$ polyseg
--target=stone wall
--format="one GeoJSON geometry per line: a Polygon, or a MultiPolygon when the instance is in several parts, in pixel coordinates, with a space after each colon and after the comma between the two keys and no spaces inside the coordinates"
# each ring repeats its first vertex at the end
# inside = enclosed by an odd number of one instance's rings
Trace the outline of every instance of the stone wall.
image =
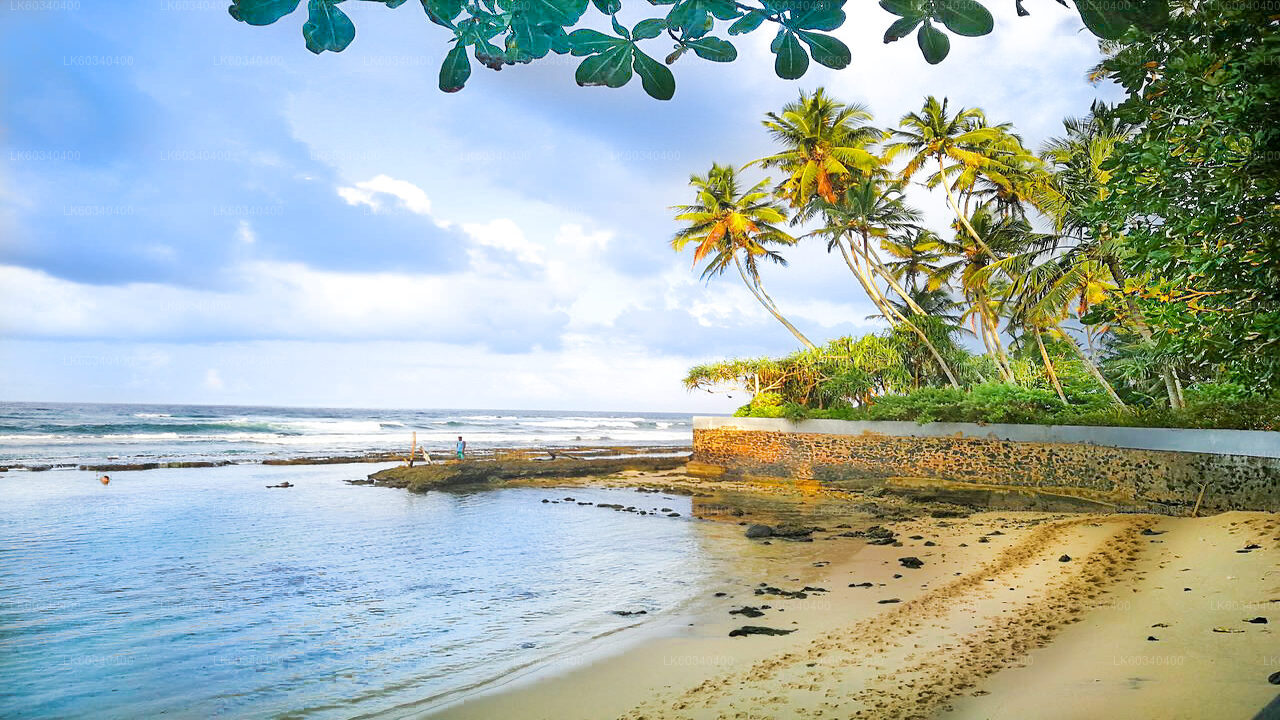
{"type": "Polygon", "coordinates": [[[1019,489],[1078,497],[1127,510],[1147,510],[1180,514],[1190,511],[1204,490],[1202,508],[1209,512],[1237,509],[1280,510],[1280,434],[1236,431],[1153,431],[1145,429],[950,425],[921,426],[908,423],[842,423],[838,421],[808,421],[796,424],[783,420],[736,418],[695,418],[691,470],[708,476],[723,474],[790,478],[835,487],[860,487],[905,481],[976,487],[1019,489]]]}

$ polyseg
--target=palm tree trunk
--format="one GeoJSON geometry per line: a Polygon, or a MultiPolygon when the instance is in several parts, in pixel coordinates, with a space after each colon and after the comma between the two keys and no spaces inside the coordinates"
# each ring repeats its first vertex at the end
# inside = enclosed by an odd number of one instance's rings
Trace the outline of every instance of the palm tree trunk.
{"type": "MultiPolygon", "coordinates": [[[[873,301],[887,317],[891,314],[911,330],[920,339],[954,388],[962,389],[953,372],[933,343],[921,329],[897,311],[887,299],[880,296],[878,288],[858,271],[843,244],[837,241],[846,262],[873,301]]],[[[913,310],[921,315],[925,315],[924,311],[906,294],[901,289],[895,281],[884,273],[879,273],[885,276],[913,310]]],[[[868,265],[873,267],[871,259],[867,257],[868,265]]]]}
{"type": "Polygon", "coordinates": [[[982,250],[995,260],[996,256],[982,239],[970,223],[965,213],[961,211],[954,196],[953,191],[945,176],[945,166],[940,155],[938,161],[940,183],[943,187],[949,204],[962,226],[982,250]]]}
{"type": "Polygon", "coordinates": [[[1057,331],[1068,343],[1073,350],[1082,361],[1089,372],[1101,385],[1115,404],[1122,408],[1127,407],[1123,401],[1090,358],[1081,349],[1073,337],[1058,327],[1057,331]]]}
{"type": "Polygon", "coordinates": [[[764,292],[758,281],[753,284],[744,269],[736,252],[734,256],[735,263],[744,282],[758,301],[808,349],[816,349],[816,346],[793,325],[783,317],[771,300],[764,292]]]}
{"type": "Polygon", "coordinates": [[[1053,364],[1049,357],[1041,336],[1041,329],[1037,327],[1032,329],[1033,334],[1048,375],[1057,394],[1064,404],[1069,404],[1062,387],[1053,364]]]}

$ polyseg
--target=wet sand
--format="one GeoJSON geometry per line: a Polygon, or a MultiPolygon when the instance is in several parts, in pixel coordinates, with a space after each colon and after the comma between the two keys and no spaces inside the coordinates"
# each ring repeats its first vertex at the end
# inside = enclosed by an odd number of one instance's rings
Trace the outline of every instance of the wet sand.
{"type": "MultiPolygon", "coordinates": [[[[1275,629],[1280,617],[1280,514],[1231,513],[1205,518],[997,511],[956,518],[933,518],[884,498],[830,497],[829,493],[730,483],[729,491],[773,496],[767,505],[800,508],[826,520],[790,566],[721,590],[691,617],[670,618],[620,653],[566,659],[538,673],[440,710],[431,717],[450,718],[946,718],[1254,718],[1280,693],[1267,677],[1280,670],[1280,646],[1275,629]],[[870,545],[860,536],[872,522],[892,530],[901,546],[870,545]],[[729,632],[746,625],[795,631],[785,635],[730,637],[729,632]],[[764,613],[756,618],[730,613],[746,606],[764,613]]],[[[596,478],[593,483],[707,488],[673,473],[596,478]]],[[[703,508],[726,510],[717,497],[707,497],[703,508]]],[[[736,522],[758,519],[752,512],[736,522]]]]}

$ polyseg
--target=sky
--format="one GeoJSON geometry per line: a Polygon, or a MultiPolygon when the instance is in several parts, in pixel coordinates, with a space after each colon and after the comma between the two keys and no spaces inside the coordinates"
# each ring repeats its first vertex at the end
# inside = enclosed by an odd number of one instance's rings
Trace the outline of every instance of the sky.
{"type": "MultiPolygon", "coordinates": [[[[232,21],[225,0],[0,0],[0,400],[321,406],[727,412],[746,401],[741,393],[688,393],[679,382],[689,366],[717,358],[791,353],[797,343],[730,274],[705,282],[668,243],[677,226],[668,207],[693,201],[687,178],[716,162],[740,165],[771,151],[762,116],[816,87],[871,108],[878,126],[891,126],[930,94],[986,110],[991,121],[1013,123],[1029,148],[1060,132],[1062,117],[1085,114],[1093,98],[1116,99],[1115,88],[1089,85],[1085,71],[1099,59],[1096,42],[1073,13],[1052,2],[1031,3],[1032,16],[1017,19],[1011,2],[991,2],[996,32],[984,38],[953,38],[951,56],[939,66],[926,65],[912,39],[885,46],[879,38],[893,18],[869,0],[849,0],[849,19],[837,34],[853,49],[853,64],[838,72],[814,64],[798,82],[774,76],[767,31],[735,39],[741,56],[732,64],[706,63],[690,53],[676,62],[677,94],[669,103],[649,99],[636,79],[623,89],[578,88],[572,78],[578,58],[556,57],[495,73],[477,65],[465,90],[444,95],[435,86],[450,35],[428,22],[416,1],[391,10],[378,3],[346,3],[358,35],[345,53],[314,55],[303,47],[304,9],[268,28],[232,21]]],[[[787,317],[815,341],[882,328],[842,261],[814,239],[787,250],[790,267],[765,269],[764,284],[787,317]]],[[[948,224],[944,201],[917,187],[911,196],[937,230],[948,224]]],[[[659,38],[643,46],[660,58],[670,46],[659,38]]]]}

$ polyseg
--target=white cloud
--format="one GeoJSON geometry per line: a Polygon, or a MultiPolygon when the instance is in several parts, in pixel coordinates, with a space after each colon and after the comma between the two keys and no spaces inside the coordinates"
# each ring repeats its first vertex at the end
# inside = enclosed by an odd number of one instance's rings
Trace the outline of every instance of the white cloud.
{"type": "MultiPolygon", "coordinates": [[[[536,265],[544,264],[544,248],[528,239],[521,228],[512,219],[498,218],[485,223],[464,223],[462,227],[480,247],[498,250],[498,254],[512,257],[521,262],[536,265]]],[[[473,263],[485,263],[486,253],[474,248],[470,253],[473,263]]]]}
{"type": "Polygon", "coordinates": [[[337,194],[352,206],[364,205],[370,207],[375,213],[384,209],[384,196],[389,196],[397,201],[397,205],[415,214],[432,217],[439,227],[448,227],[449,223],[433,217],[431,201],[425,191],[413,183],[403,180],[396,179],[384,174],[380,174],[369,180],[358,182],[353,186],[337,187],[337,194]]]}

